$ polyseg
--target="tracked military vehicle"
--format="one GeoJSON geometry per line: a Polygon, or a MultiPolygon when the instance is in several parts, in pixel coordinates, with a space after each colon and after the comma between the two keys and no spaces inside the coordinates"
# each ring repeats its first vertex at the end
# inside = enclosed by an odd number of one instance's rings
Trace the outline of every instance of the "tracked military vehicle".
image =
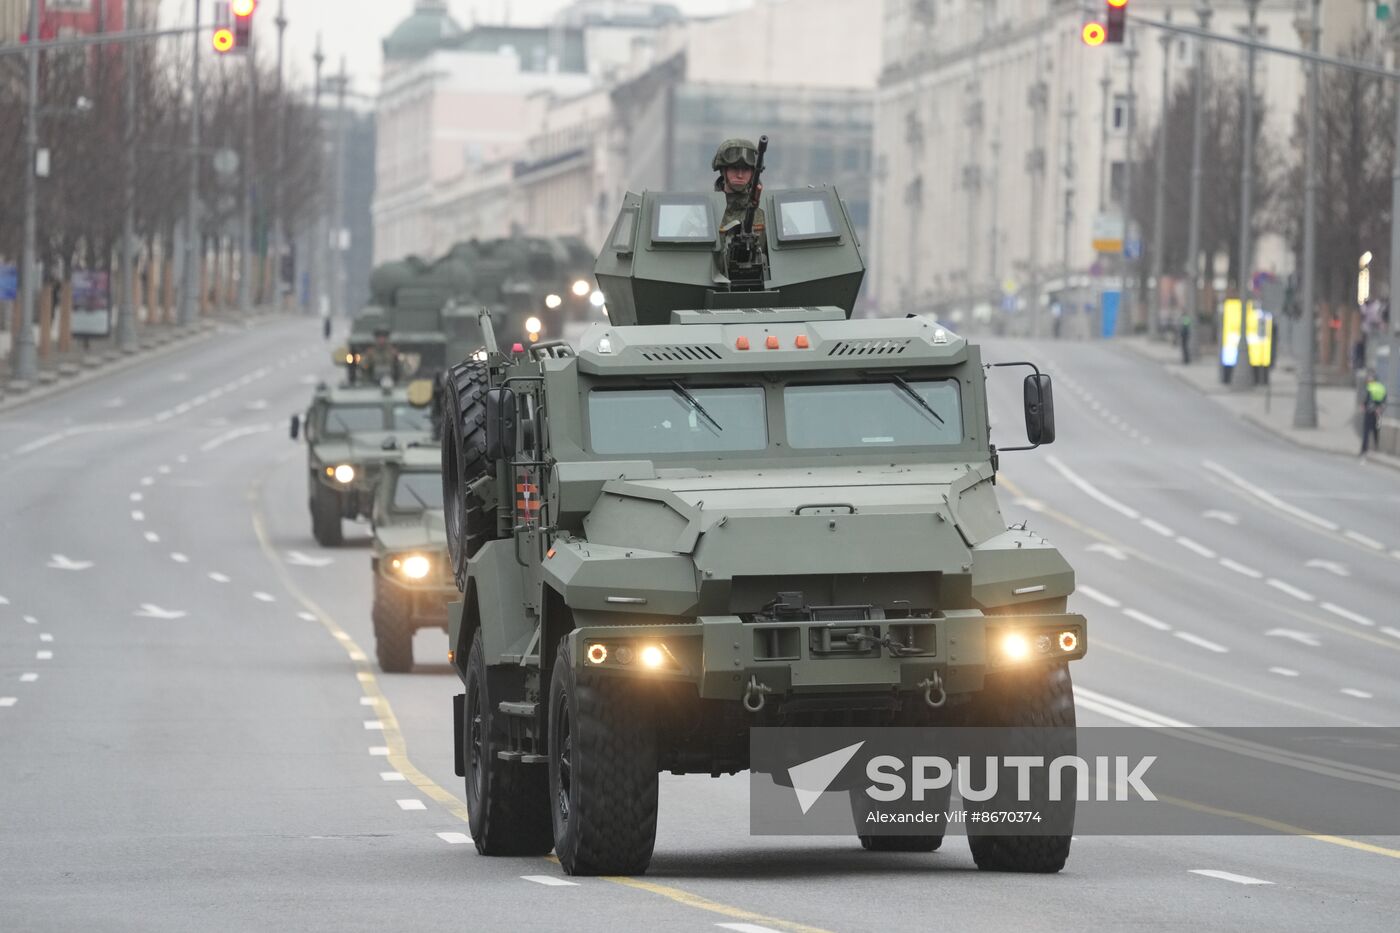
{"type": "MultiPolygon", "coordinates": [[[[750,729],[775,725],[1075,725],[1069,665],[1087,650],[1087,620],[1066,610],[1074,572],[1046,539],[1004,521],[994,491],[1000,455],[1054,440],[1050,378],[1032,367],[1024,382],[1026,442],[996,449],[988,422],[987,372],[979,348],[927,318],[850,320],[865,267],[848,216],[834,188],[763,191],[762,224],[721,232],[725,201],[719,193],[629,195],[595,267],[611,316],[589,328],[576,347],[546,340],[522,353],[502,350],[487,327],[487,358],[450,369],[442,460],[448,544],[462,598],[448,624],[451,659],[465,686],[455,700],[457,766],[465,781],[474,843],[483,854],[555,853],[569,874],[644,872],[652,858],[660,771],[724,775],[750,767],[750,729]]],[[[1067,858],[1070,836],[997,836],[969,825],[969,841],[979,868],[1057,872],[1067,858]]],[[[933,850],[940,835],[861,837],[866,848],[933,850]]]]}
{"type": "Polygon", "coordinates": [[[343,519],[369,518],[382,465],[399,457],[404,446],[415,441],[430,442],[432,382],[422,381],[406,386],[385,385],[332,387],[322,382],[317,386],[305,415],[292,415],[289,432],[293,440],[304,434],[307,447],[308,502],[314,539],[322,546],[337,546],[343,542],[343,519]]]}
{"type": "Polygon", "coordinates": [[[378,663],[385,672],[395,673],[411,671],[413,663],[413,636],[420,628],[447,628],[447,606],[458,597],[446,549],[439,446],[420,442],[407,445],[398,460],[385,463],[372,510],[374,593],[372,615],[378,663]]]}

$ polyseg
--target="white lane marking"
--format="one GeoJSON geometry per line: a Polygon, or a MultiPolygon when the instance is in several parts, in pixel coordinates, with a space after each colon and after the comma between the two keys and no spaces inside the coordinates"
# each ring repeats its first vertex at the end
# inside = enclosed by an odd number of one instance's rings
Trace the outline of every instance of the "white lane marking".
{"type": "Polygon", "coordinates": [[[189,559],[188,556],[180,552],[171,552],[170,557],[175,563],[188,563],[189,559]]]}
{"type": "Polygon", "coordinates": [[[199,451],[206,453],[212,451],[236,439],[266,432],[272,429],[273,425],[267,424],[260,424],[233,429],[217,436],[200,446],[199,451]]]}
{"type": "Polygon", "coordinates": [[[406,781],[406,777],[401,773],[396,771],[380,772],[381,781],[390,782],[397,782],[406,781]]]}
{"type": "Polygon", "coordinates": [[[1142,525],[1152,531],[1164,537],[1173,537],[1175,533],[1171,528],[1153,519],[1144,517],[1140,520],[1142,525]]]}
{"type": "Polygon", "coordinates": [[[157,467],[157,473],[164,475],[168,475],[171,471],[171,466],[163,464],[157,467]]]}
{"type": "Polygon", "coordinates": [[[36,660],[52,660],[53,656],[53,652],[48,650],[41,650],[36,652],[36,660]]]}
{"type": "Polygon", "coordinates": [[[333,558],[317,556],[315,557],[309,556],[299,551],[291,551],[287,553],[287,563],[293,566],[313,567],[316,568],[324,567],[333,563],[333,558]]]}
{"type": "Polygon", "coordinates": [[[257,591],[252,594],[254,599],[267,603],[271,603],[276,601],[276,597],[271,594],[261,591],[257,591]]]}
{"type": "Polygon", "coordinates": [[[1311,634],[1289,629],[1275,628],[1269,630],[1265,633],[1266,637],[1276,637],[1294,641],[1308,647],[1318,647],[1322,644],[1320,639],[1311,634]]]}
{"type": "Polygon", "coordinates": [[[351,637],[349,634],[341,631],[334,632],[334,637],[342,641],[350,641],[351,637]]]}
{"type": "Polygon", "coordinates": [[[1221,558],[1219,562],[1225,568],[1253,579],[1261,579],[1264,575],[1261,571],[1240,563],[1229,558],[1221,558]]]}
{"type": "Polygon", "coordinates": [[[1361,533],[1352,530],[1348,530],[1343,533],[1347,538],[1366,547],[1376,550],[1384,550],[1385,546],[1382,542],[1361,533]]]}
{"type": "Polygon", "coordinates": [[[357,650],[349,652],[349,658],[354,661],[366,661],[367,659],[363,652],[357,650]]]}
{"type": "Polygon", "coordinates": [[[1097,602],[1110,608],[1121,608],[1121,602],[1087,585],[1080,584],[1075,587],[1077,592],[1097,602]]]}
{"type": "Polygon", "coordinates": [[[11,602],[7,598],[0,594],[0,605],[7,605],[11,602]]]}
{"type": "Polygon", "coordinates": [[[1045,461],[1070,483],[1095,500],[1130,519],[1137,520],[1141,517],[1139,512],[1135,510],[1102,492],[1067,467],[1055,455],[1048,455],[1045,461]]]}
{"type": "Polygon", "coordinates": [[[187,612],[180,610],[167,610],[150,603],[143,603],[138,611],[133,614],[138,617],[166,620],[180,619],[186,616],[187,612]]]}
{"type": "Polygon", "coordinates": [[[363,696],[359,700],[360,705],[365,706],[376,706],[380,701],[374,697],[363,696]]]}
{"type": "Polygon", "coordinates": [[[1270,586],[1283,592],[1291,596],[1296,599],[1307,602],[1312,602],[1316,599],[1313,595],[1276,578],[1269,578],[1266,582],[1270,586]]]}
{"type": "Polygon", "coordinates": [[[1323,610],[1360,625],[1367,627],[1375,626],[1375,622],[1369,618],[1361,615],[1329,602],[1324,602],[1319,605],[1323,610]]]}
{"type": "Polygon", "coordinates": [[[32,615],[26,615],[22,617],[25,623],[33,625],[38,624],[38,618],[32,615]]]}
{"type": "Polygon", "coordinates": [[[145,540],[150,543],[157,543],[161,540],[157,533],[148,531],[144,533],[145,540]]]}
{"type": "Polygon", "coordinates": [[[49,633],[42,633],[38,636],[41,642],[50,642],[50,643],[54,641],[54,636],[49,633]]]}
{"type": "Polygon", "coordinates": [[[129,496],[129,501],[136,503],[143,501],[144,497],[142,493],[138,492],[132,492],[129,496]]]}
{"type": "Polygon", "coordinates": [[[18,698],[12,697],[0,697],[0,708],[8,707],[12,707],[18,702],[18,698]]]}
{"type": "Polygon", "coordinates": [[[1390,551],[1390,556],[1395,559],[1400,560],[1400,549],[1390,551]]]}
{"type": "Polygon", "coordinates": [[[387,746],[373,746],[368,748],[368,752],[371,756],[382,757],[387,757],[389,754],[389,750],[387,746]]]}
{"type": "Polygon", "coordinates": [[[401,799],[396,801],[400,809],[406,811],[411,811],[426,810],[426,806],[421,800],[415,799],[401,799]]]}
{"type": "Polygon", "coordinates": [[[211,572],[207,574],[208,579],[218,583],[226,583],[230,582],[230,577],[220,572],[211,572]]]}
{"type": "Polygon", "coordinates": [[[1226,647],[1189,632],[1178,631],[1173,633],[1177,638],[1212,652],[1219,653],[1227,653],[1229,649],[1226,647]]]}
{"type": "Polygon", "coordinates": [[[459,832],[438,832],[437,837],[446,843],[456,845],[472,843],[473,839],[465,833],[459,832]]]}
{"type": "Polygon", "coordinates": [[[1338,531],[1340,526],[1335,523],[1294,506],[1275,495],[1247,481],[1225,468],[1208,459],[1201,462],[1205,468],[1226,479],[1233,484],[1279,511],[1329,531],[1338,531]]]}
{"type": "Polygon", "coordinates": [[[1218,521],[1231,526],[1237,526],[1240,521],[1239,517],[1234,514],[1220,510],[1207,510],[1202,513],[1202,519],[1218,521]]]}
{"type": "Polygon", "coordinates": [[[520,879],[547,886],[579,886],[578,882],[569,880],[555,876],[547,875],[522,875],[520,879]]]}
{"type": "Polygon", "coordinates": [[[20,676],[20,681],[23,683],[31,683],[36,682],[39,678],[39,674],[30,672],[29,673],[25,673],[20,676]]]}
{"type": "Polygon", "coordinates": [[[62,554],[53,554],[50,561],[47,565],[48,568],[69,571],[80,571],[88,569],[94,566],[93,561],[73,560],[62,554]]]}
{"type": "Polygon", "coordinates": [[[1183,536],[1179,536],[1174,540],[1182,546],[1208,559],[1215,559],[1217,556],[1215,552],[1207,547],[1198,543],[1191,539],[1183,536]]]}
{"type": "Polygon", "coordinates": [[[1360,699],[1369,699],[1373,698],[1373,694],[1365,691],[1354,688],[1344,688],[1339,691],[1345,695],[1360,699]]]}
{"type": "Polygon", "coordinates": [[[1388,626],[1381,628],[1381,631],[1386,634],[1396,638],[1400,638],[1400,629],[1388,626]]]}
{"type": "Polygon", "coordinates": [[[1035,512],[1043,512],[1045,508],[1044,504],[1039,500],[1029,498],[1021,497],[1014,500],[1014,504],[1021,506],[1035,512]]]}
{"type": "Polygon", "coordinates": [[[318,621],[316,615],[307,611],[297,612],[298,618],[304,621],[318,621]]]}
{"type": "Polygon", "coordinates": [[[141,486],[151,487],[154,483],[154,479],[150,476],[145,476],[139,481],[141,486]]]}
{"type": "Polygon", "coordinates": [[[145,518],[144,512],[139,510],[131,510],[130,515],[131,519],[136,522],[144,522],[145,518]]]}
{"type": "Polygon", "coordinates": [[[1336,576],[1345,578],[1351,576],[1349,569],[1342,563],[1334,561],[1315,558],[1307,560],[1304,567],[1322,570],[1336,576]]]}
{"type": "Polygon", "coordinates": [[[1129,608],[1123,610],[1123,614],[1150,627],[1160,631],[1169,631],[1172,627],[1168,624],[1135,609],[1129,608]]]}
{"type": "Polygon", "coordinates": [[[364,722],[364,729],[368,731],[384,731],[384,725],[382,721],[376,720],[369,720],[364,722]]]}
{"type": "Polygon", "coordinates": [[[771,928],[755,924],[745,923],[716,923],[717,927],[739,933],[777,933],[779,932],[771,928]]]}
{"type": "Polygon", "coordinates": [[[1273,882],[1228,872],[1217,870],[1193,869],[1188,871],[1190,873],[1244,885],[1272,885],[1273,882]]]}
{"type": "Polygon", "coordinates": [[[188,463],[188,456],[184,454],[180,454],[176,459],[177,463],[184,464],[188,463]]]}
{"type": "Polygon", "coordinates": [[[1290,668],[1280,667],[1270,667],[1268,672],[1287,677],[1295,677],[1299,676],[1299,671],[1290,668]]]}
{"type": "Polygon", "coordinates": [[[1087,547],[1085,551],[1103,553],[1107,556],[1118,561],[1126,561],[1127,557],[1121,549],[1110,545],[1099,542],[1095,542],[1087,547]]]}

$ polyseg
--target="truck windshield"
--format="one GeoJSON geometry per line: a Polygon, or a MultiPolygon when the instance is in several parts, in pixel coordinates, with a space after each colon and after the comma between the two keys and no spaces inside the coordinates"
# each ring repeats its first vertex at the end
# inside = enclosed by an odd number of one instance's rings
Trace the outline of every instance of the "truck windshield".
{"type": "Polygon", "coordinates": [[[396,405],[393,410],[393,429],[404,431],[431,431],[431,414],[427,407],[420,408],[409,405],[396,405]]]}
{"type": "Polygon", "coordinates": [[[959,382],[951,379],[907,381],[897,378],[888,382],[803,385],[786,386],[784,396],[788,442],[792,448],[880,448],[958,444],[963,439],[959,382]]]}
{"type": "Polygon", "coordinates": [[[395,485],[392,503],[392,508],[397,511],[414,511],[439,510],[443,508],[443,497],[441,476],[440,472],[406,472],[400,474],[395,485]]]}
{"type": "Polygon", "coordinates": [[[606,454],[668,454],[762,450],[768,443],[763,389],[756,387],[671,387],[651,389],[593,389],[589,395],[589,419],[592,450],[606,454]]]}
{"type": "Polygon", "coordinates": [[[326,410],[325,421],[325,435],[341,435],[359,432],[384,431],[384,409],[380,406],[332,406],[326,410]]]}

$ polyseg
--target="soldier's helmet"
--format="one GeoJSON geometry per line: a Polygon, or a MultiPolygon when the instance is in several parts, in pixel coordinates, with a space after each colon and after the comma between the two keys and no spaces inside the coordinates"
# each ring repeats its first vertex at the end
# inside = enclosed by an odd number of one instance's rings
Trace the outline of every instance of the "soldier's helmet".
{"type": "Polygon", "coordinates": [[[751,140],[740,138],[730,138],[719,145],[711,165],[714,170],[719,171],[727,167],[740,166],[755,167],[757,160],[757,147],[751,140]]]}

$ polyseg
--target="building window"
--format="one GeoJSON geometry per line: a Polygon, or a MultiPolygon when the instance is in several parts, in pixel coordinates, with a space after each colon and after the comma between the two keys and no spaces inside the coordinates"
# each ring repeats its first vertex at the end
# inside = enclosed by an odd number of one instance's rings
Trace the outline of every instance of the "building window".
{"type": "Polygon", "coordinates": [[[1126,130],[1128,117],[1128,104],[1126,95],[1114,95],[1111,113],[1111,127],[1114,132],[1121,133],[1126,130]]]}

